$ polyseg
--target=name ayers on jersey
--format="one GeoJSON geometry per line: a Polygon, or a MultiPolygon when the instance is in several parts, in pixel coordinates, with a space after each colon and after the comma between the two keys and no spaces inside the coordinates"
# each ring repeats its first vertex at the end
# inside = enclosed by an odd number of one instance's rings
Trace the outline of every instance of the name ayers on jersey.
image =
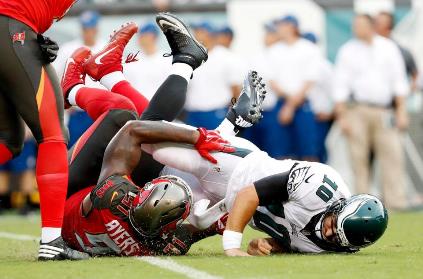
{"type": "Polygon", "coordinates": [[[141,253],[141,247],[137,242],[125,229],[118,220],[113,220],[106,224],[105,225],[108,233],[110,237],[113,241],[119,248],[121,253],[127,256],[141,253]]]}

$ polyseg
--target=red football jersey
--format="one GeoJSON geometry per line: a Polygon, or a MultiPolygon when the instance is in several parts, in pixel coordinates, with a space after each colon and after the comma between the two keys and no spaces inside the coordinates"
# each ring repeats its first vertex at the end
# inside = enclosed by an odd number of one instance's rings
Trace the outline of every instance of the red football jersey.
{"type": "Polygon", "coordinates": [[[53,23],[53,19],[61,19],[67,12],[70,8],[77,0],[0,0],[0,14],[13,18],[24,23],[32,28],[36,33],[43,33],[48,30],[53,23]]]}
{"type": "MultiPolygon", "coordinates": [[[[62,235],[64,239],[71,247],[80,251],[85,251],[95,255],[112,255],[129,256],[154,255],[151,251],[140,243],[127,221],[111,212],[111,209],[107,208],[101,209],[97,208],[93,208],[91,212],[85,218],[82,214],[81,207],[82,202],[86,196],[90,194],[94,187],[90,187],[80,191],[73,195],[66,201],[64,218],[64,222],[62,230],[62,235]]],[[[123,197],[124,201],[121,202],[123,206],[129,202],[128,198],[123,197]]],[[[114,191],[111,198],[118,198],[114,191]]]]}
{"type": "Polygon", "coordinates": [[[132,229],[128,216],[129,210],[134,199],[141,189],[130,181],[127,177],[115,176],[111,176],[98,185],[86,188],[74,194],[66,201],[62,234],[65,241],[73,248],[80,251],[85,251],[95,255],[145,256],[154,255],[179,255],[187,252],[191,244],[188,231],[180,227],[173,233],[167,232],[155,237],[146,239],[141,237],[132,229]],[[88,195],[92,204],[92,210],[84,217],[82,213],[82,205],[83,201],[88,195]]]}

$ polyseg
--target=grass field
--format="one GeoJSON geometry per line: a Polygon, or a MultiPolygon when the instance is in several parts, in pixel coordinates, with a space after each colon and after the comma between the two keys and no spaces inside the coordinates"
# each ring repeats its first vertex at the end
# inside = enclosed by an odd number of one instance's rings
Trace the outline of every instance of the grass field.
{"type": "MultiPolygon", "coordinates": [[[[266,257],[236,258],[229,258],[222,256],[220,237],[215,237],[205,240],[194,245],[187,256],[159,259],[158,266],[154,265],[154,259],[118,258],[96,258],[81,262],[54,262],[40,263],[35,260],[38,244],[33,240],[12,240],[4,232],[37,236],[39,231],[37,218],[20,218],[13,216],[0,216],[0,274],[0,278],[40,278],[44,279],[73,278],[97,278],[101,279],[112,278],[200,278],[352,278],[423,278],[423,212],[391,214],[387,232],[377,244],[353,255],[334,254],[318,255],[285,255],[266,257]],[[173,268],[176,263],[177,267],[173,268]]],[[[251,230],[246,233],[245,240],[261,234],[251,230]]]]}

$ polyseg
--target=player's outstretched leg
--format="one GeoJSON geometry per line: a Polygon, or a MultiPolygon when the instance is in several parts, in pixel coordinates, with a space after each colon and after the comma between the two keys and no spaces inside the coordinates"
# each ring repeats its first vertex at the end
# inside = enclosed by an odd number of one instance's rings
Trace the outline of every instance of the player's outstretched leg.
{"type": "Polygon", "coordinates": [[[128,23],[121,26],[121,28],[113,33],[108,43],[103,49],[103,50],[89,58],[84,65],[85,72],[95,80],[99,81],[109,90],[120,95],[127,97],[134,104],[139,115],[144,111],[148,104],[148,100],[134,88],[130,84],[125,78],[123,74],[122,58],[125,47],[137,31],[139,27],[134,23],[128,23]]]}
{"type": "Polygon", "coordinates": [[[256,71],[249,71],[244,81],[242,90],[240,95],[228,112],[225,119],[218,129],[229,127],[236,133],[246,128],[250,127],[259,122],[262,117],[262,105],[266,95],[265,85],[262,81],[262,77],[260,77],[256,71]]]}
{"type": "Polygon", "coordinates": [[[120,109],[132,111],[136,111],[135,105],[127,98],[118,94],[114,94],[106,90],[96,88],[84,87],[86,74],[84,69],[83,64],[91,55],[91,51],[86,47],[81,47],[75,51],[67,61],[61,84],[64,96],[65,104],[65,108],[76,105],[85,110],[94,121],[104,113],[114,109],[120,109]]]}
{"type": "Polygon", "coordinates": [[[159,88],[151,100],[149,106],[141,117],[142,120],[160,120],[173,121],[181,112],[185,104],[187,88],[189,82],[192,76],[193,71],[203,64],[208,58],[207,49],[198,42],[181,20],[175,16],[167,13],[161,13],[156,16],[156,21],[166,38],[171,49],[171,55],[173,55],[173,59],[171,71],[169,76],[159,88]]]}
{"type": "MultiPolygon", "coordinates": [[[[172,121],[180,114],[185,104],[187,89],[188,84],[194,70],[207,60],[207,51],[192,35],[181,20],[170,14],[157,14],[156,21],[168,41],[173,57],[173,64],[171,68],[170,75],[158,89],[151,100],[149,105],[145,111],[141,116],[141,120],[150,120],[157,121],[161,120],[172,121]]],[[[157,163],[151,156],[147,155],[142,157],[140,162],[132,174],[132,178],[138,185],[142,185],[158,176],[163,167],[163,165],[157,163]]]]}

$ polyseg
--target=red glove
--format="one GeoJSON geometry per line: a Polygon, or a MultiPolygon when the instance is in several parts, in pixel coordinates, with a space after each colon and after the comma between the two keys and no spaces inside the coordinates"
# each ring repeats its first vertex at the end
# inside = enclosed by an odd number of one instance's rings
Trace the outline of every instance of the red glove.
{"type": "Polygon", "coordinates": [[[213,158],[210,154],[211,151],[217,151],[221,152],[230,153],[235,152],[235,148],[228,145],[231,144],[222,138],[216,131],[209,131],[204,128],[198,128],[200,135],[195,145],[195,147],[201,156],[216,165],[217,161],[214,157],[213,158]]]}
{"type": "Polygon", "coordinates": [[[223,216],[217,221],[213,224],[216,226],[215,229],[218,234],[223,235],[223,233],[226,227],[226,225],[228,218],[229,214],[228,213],[223,216]]]}

